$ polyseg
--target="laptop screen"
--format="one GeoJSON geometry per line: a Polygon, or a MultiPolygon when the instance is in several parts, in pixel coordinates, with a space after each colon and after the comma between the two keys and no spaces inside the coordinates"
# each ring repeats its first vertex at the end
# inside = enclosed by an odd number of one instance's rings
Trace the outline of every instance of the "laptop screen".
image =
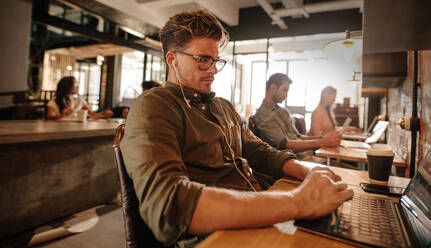
{"type": "Polygon", "coordinates": [[[387,127],[389,122],[387,121],[378,121],[376,125],[373,130],[373,132],[371,136],[367,138],[365,142],[368,143],[376,143],[380,137],[385,131],[387,127]]]}
{"type": "Polygon", "coordinates": [[[374,128],[377,122],[378,118],[378,116],[375,116],[372,121],[367,130],[367,133],[371,133],[374,131],[372,131],[374,128]]]}
{"type": "Polygon", "coordinates": [[[418,168],[418,172],[412,180],[405,191],[403,198],[407,197],[409,201],[406,203],[414,203],[413,209],[420,211],[419,218],[422,214],[429,220],[427,221],[431,220],[431,149],[422,161],[418,168]]]}

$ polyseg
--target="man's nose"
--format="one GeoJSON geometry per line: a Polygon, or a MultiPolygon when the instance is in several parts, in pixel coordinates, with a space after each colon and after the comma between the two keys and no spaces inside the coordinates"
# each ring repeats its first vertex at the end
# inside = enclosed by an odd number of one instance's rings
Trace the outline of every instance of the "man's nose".
{"type": "Polygon", "coordinates": [[[214,61],[208,70],[210,72],[214,74],[218,73],[218,68],[217,70],[216,64],[214,61]]]}

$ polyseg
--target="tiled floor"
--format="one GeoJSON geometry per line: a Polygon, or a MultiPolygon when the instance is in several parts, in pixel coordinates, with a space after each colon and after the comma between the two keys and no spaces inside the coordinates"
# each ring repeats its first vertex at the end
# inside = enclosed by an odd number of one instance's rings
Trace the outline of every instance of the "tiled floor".
{"type": "MultiPolygon", "coordinates": [[[[122,213],[119,205],[117,203],[99,207],[94,210],[99,218],[96,224],[88,230],[83,232],[74,234],[61,238],[40,244],[32,247],[39,248],[121,248],[125,247],[125,238],[122,213]]],[[[32,236],[32,232],[24,233],[11,237],[9,239],[0,241],[0,247],[5,248],[13,248],[26,247],[32,236]]]]}
{"type": "Polygon", "coordinates": [[[123,219],[121,209],[118,205],[112,205],[96,212],[100,218],[98,223],[92,228],[84,232],[76,234],[57,240],[46,243],[35,247],[42,248],[118,248],[125,247],[125,239],[123,219]]]}

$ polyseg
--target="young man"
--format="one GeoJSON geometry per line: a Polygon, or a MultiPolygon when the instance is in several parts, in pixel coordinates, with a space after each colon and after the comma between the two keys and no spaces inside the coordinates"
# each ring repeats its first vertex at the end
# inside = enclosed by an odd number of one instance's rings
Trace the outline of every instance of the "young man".
{"type": "Polygon", "coordinates": [[[255,115],[256,124],[259,130],[259,135],[263,140],[267,142],[272,146],[280,150],[288,149],[294,152],[299,156],[304,156],[302,152],[312,149],[316,149],[322,147],[338,147],[340,144],[342,136],[340,132],[333,132],[321,137],[316,137],[301,135],[296,129],[289,112],[285,109],[277,105],[282,102],[287,98],[287,94],[292,81],[286,74],[276,73],[271,75],[266,84],[266,95],[261,105],[255,115]]]}
{"type": "Polygon", "coordinates": [[[346,200],[352,197],[353,191],[341,182],[341,178],[327,168],[321,167],[309,168],[294,159],[293,154],[276,150],[254,136],[243,124],[240,117],[228,101],[215,97],[211,90],[211,85],[217,72],[221,70],[226,62],[219,58],[219,47],[227,42],[227,33],[215,17],[204,11],[179,13],[170,18],[160,32],[160,36],[166,61],[169,68],[168,79],[164,87],[154,88],[143,93],[133,104],[127,119],[125,133],[121,146],[127,171],[133,180],[137,196],[140,202],[140,212],[143,219],[151,229],[158,240],[166,244],[186,242],[190,237],[206,234],[218,229],[259,227],[298,218],[313,218],[328,214],[346,200]],[[285,174],[305,181],[296,190],[288,192],[260,192],[260,186],[249,167],[278,178],[285,174]]]}

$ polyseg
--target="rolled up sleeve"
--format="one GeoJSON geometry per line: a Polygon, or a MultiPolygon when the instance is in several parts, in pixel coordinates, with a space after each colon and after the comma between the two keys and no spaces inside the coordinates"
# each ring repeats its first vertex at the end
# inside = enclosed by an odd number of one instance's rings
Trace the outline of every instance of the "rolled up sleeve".
{"type": "Polygon", "coordinates": [[[182,160],[180,145],[183,139],[181,130],[183,123],[180,116],[169,107],[165,99],[161,101],[162,95],[147,95],[144,100],[142,96],[134,102],[127,119],[124,138],[120,144],[128,174],[132,178],[139,203],[141,217],[152,231],[157,239],[166,244],[173,244],[187,233],[196,205],[204,185],[190,181],[184,164],[182,160]]]}
{"type": "Polygon", "coordinates": [[[282,167],[285,161],[287,160],[296,158],[294,154],[288,151],[281,151],[276,149],[268,144],[257,137],[243,124],[241,132],[242,139],[243,155],[248,161],[252,169],[259,171],[259,172],[267,174],[275,178],[279,178],[283,176],[282,167]]]}

